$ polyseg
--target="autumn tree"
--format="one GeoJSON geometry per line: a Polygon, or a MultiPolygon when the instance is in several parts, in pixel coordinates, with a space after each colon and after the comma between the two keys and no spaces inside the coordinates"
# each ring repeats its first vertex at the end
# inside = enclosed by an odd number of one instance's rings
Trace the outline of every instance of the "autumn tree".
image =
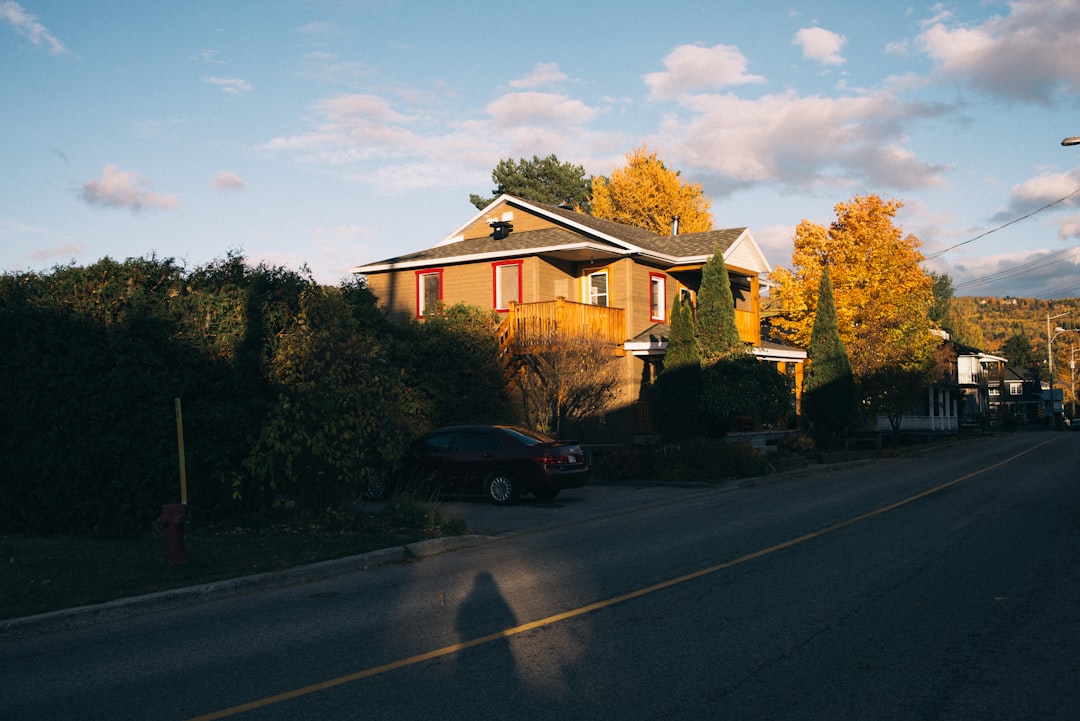
{"type": "Polygon", "coordinates": [[[594,337],[582,336],[566,336],[545,348],[537,348],[522,356],[522,366],[516,381],[523,397],[526,421],[539,431],[556,435],[562,433],[568,426],[602,414],[617,397],[621,381],[619,357],[613,354],[610,345],[594,337]]]}
{"type": "Polygon", "coordinates": [[[832,281],[839,335],[848,352],[855,377],[858,383],[888,369],[910,372],[927,368],[939,340],[931,333],[932,279],[921,269],[921,241],[913,235],[905,235],[892,223],[901,202],[870,195],[835,205],[836,220],[828,228],[803,220],[796,229],[791,269],[778,268],[770,275],[775,284],[771,293],[781,313],[772,319],[773,330],[796,346],[808,347],[817,310],[821,273],[827,264],[832,281]]]}
{"type": "Polygon", "coordinates": [[[591,214],[596,217],[645,229],[661,235],[670,235],[673,219],[678,217],[680,232],[704,232],[712,229],[711,202],[704,197],[700,184],[682,182],[677,171],[669,170],[655,152],[649,153],[644,146],[627,155],[627,167],[615,169],[609,178],[597,177],[592,181],[591,214]]]}
{"type": "Polygon", "coordinates": [[[586,176],[584,167],[566,162],[560,162],[554,153],[542,159],[534,155],[531,161],[523,158],[517,161],[510,159],[500,160],[492,172],[492,180],[495,184],[490,198],[471,193],[470,202],[479,209],[486,207],[498,196],[507,193],[528,200],[555,205],[567,203],[588,212],[592,178],[586,176]]]}
{"type": "Polygon", "coordinates": [[[810,363],[804,382],[803,410],[815,437],[828,442],[856,425],[858,413],[855,383],[848,355],[839,334],[832,287],[828,267],[822,268],[817,305],[808,351],[810,363]]]}

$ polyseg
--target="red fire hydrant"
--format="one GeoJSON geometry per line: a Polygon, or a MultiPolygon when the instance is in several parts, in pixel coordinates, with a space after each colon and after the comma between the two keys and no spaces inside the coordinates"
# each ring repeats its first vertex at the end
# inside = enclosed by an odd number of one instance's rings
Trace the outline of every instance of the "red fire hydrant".
{"type": "Polygon", "coordinates": [[[187,562],[187,556],[185,540],[186,529],[189,523],[186,510],[186,504],[182,503],[163,504],[162,513],[157,522],[163,533],[165,559],[172,564],[182,564],[187,562]]]}

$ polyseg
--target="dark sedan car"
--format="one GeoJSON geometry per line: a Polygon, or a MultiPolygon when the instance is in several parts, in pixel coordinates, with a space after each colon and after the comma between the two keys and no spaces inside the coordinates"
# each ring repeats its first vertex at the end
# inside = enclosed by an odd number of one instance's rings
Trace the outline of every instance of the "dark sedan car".
{"type": "MultiPolygon", "coordinates": [[[[558,441],[523,427],[504,425],[462,425],[442,428],[429,432],[412,443],[404,458],[402,472],[397,474],[396,485],[419,483],[426,489],[447,493],[482,493],[495,504],[508,505],[517,501],[522,494],[529,493],[541,500],[553,499],[564,489],[583,487],[586,483],[590,470],[581,447],[575,441],[558,441]]],[[[390,487],[378,490],[388,493],[395,489],[390,487]]]]}

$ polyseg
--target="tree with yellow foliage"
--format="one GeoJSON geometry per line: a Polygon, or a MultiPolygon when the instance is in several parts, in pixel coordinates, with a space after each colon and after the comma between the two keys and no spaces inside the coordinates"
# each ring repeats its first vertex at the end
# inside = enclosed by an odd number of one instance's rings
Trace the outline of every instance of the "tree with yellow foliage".
{"type": "Polygon", "coordinates": [[[902,203],[895,200],[884,201],[874,194],[835,205],[836,219],[828,229],[805,220],[796,229],[791,269],[777,268],[770,276],[775,285],[770,294],[781,313],[771,320],[774,330],[796,346],[809,347],[816,312],[822,268],[827,265],[834,291],[834,301],[840,338],[848,351],[855,378],[865,390],[875,386],[875,378],[904,376],[910,378],[929,372],[939,339],[931,333],[932,279],[921,267],[921,241],[913,235],[904,236],[893,220],[902,203]]]}
{"type": "Polygon", "coordinates": [[[668,169],[656,152],[649,153],[643,146],[626,155],[628,166],[615,169],[609,178],[598,176],[593,179],[590,212],[595,217],[645,229],[661,235],[671,234],[673,218],[678,218],[680,232],[703,232],[712,230],[711,201],[705,198],[700,184],[684,183],[679,179],[679,172],[668,169]]]}

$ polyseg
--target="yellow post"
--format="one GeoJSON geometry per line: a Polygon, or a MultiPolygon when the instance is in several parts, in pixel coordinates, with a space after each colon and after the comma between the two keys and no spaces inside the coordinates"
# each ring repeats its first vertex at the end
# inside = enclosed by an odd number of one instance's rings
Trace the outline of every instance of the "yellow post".
{"type": "Polygon", "coordinates": [[[180,398],[174,398],[176,420],[178,447],[181,494],[181,503],[187,505],[186,473],[183,428],[182,410],[180,398]]]}

